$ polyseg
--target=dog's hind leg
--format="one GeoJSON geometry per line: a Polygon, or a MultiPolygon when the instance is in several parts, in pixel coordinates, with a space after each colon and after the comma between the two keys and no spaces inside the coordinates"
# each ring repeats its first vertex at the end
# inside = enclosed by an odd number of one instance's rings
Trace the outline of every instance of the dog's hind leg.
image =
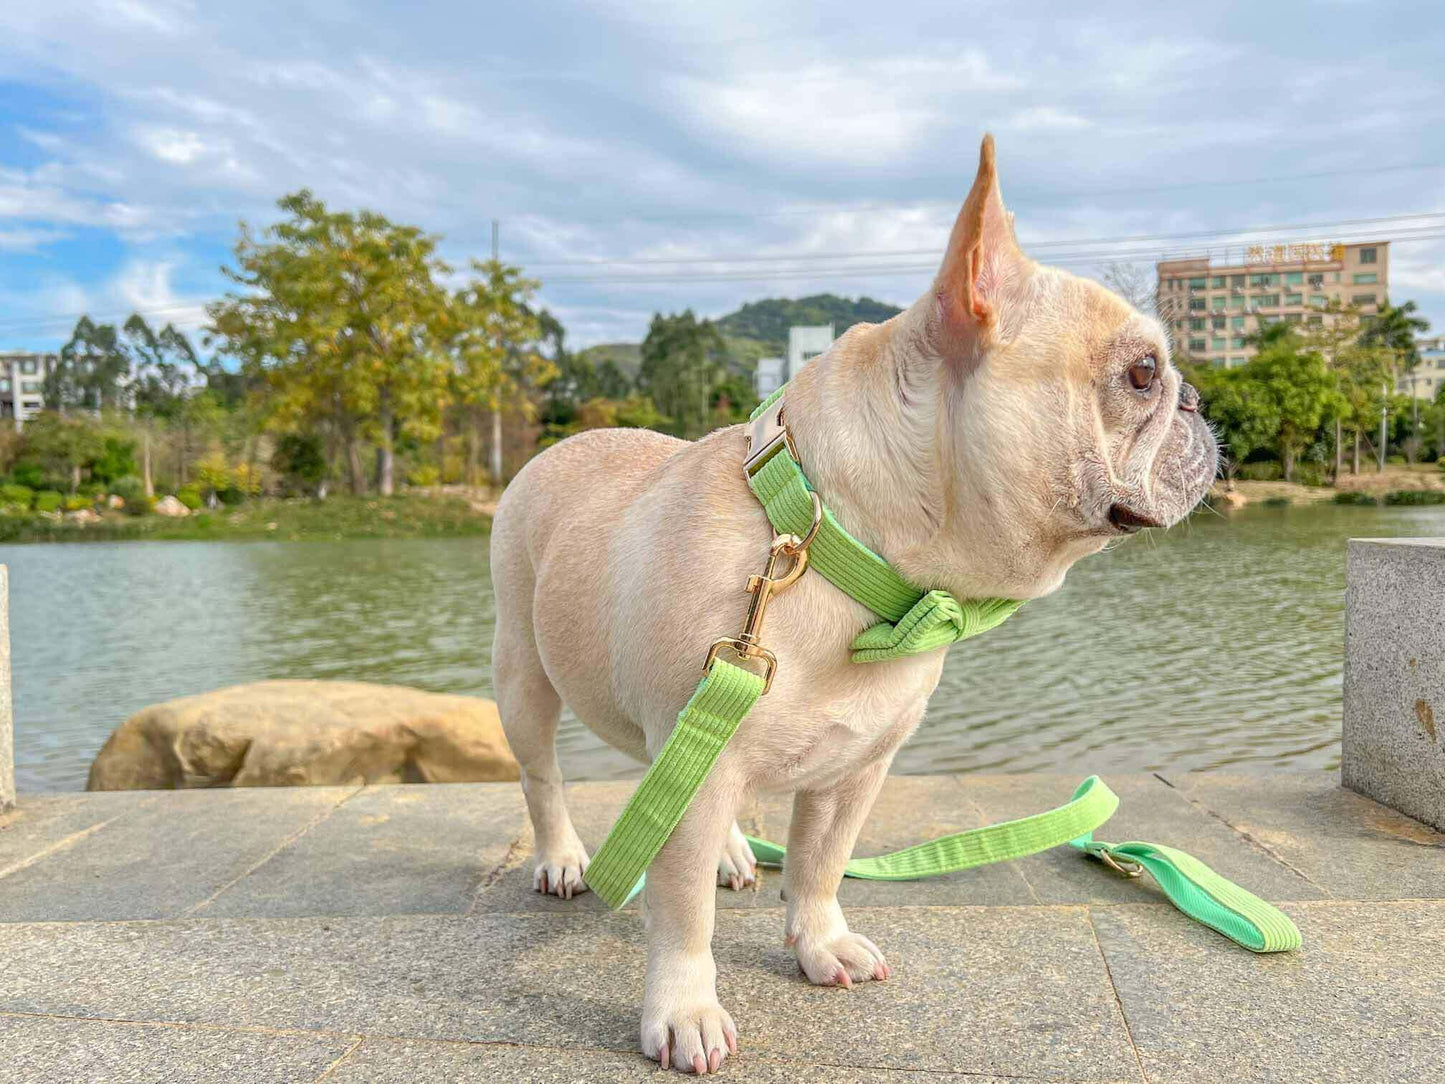
{"type": "Polygon", "coordinates": [[[555,740],[562,701],[544,669],[534,637],[531,605],[533,584],[530,568],[519,568],[514,556],[505,569],[499,568],[494,535],[494,580],[497,603],[497,620],[492,659],[494,691],[504,732],[520,767],[521,781],[535,835],[536,853],[534,889],[568,899],[588,889],[582,877],[590,861],[566,808],[555,740]]]}

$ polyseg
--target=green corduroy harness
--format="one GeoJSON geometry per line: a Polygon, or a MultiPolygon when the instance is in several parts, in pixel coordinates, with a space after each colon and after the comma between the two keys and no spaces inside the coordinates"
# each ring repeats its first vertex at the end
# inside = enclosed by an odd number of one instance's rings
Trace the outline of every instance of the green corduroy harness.
{"type": "MultiPolygon", "coordinates": [[[[757,640],[766,604],[810,567],[881,618],[853,641],[850,654],[855,663],[881,662],[940,648],[994,628],[1014,613],[1022,602],[1002,599],[958,600],[942,590],[922,591],[903,579],[885,560],[848,534],[824,507],[801,469],[783,418],[782,387],[759,406],[750,419],[749,453],[744,466],[749,486],[764,507],[777,534],[765,572],[747,584],[753,596],[744,633],[717,641],[709,652],[703,680],[678,717],[677,724],[584,875],[588,886],[613,908],[621,908],[643,888],[646,869],[674,830],[732,735],[770,685],[777,660],[757,640]],[[722,650],[765,664],[762,675],[718,656],[722,650]],[[795,562],[785,577],[774,576],[778,560],[785,555],[795,562]]],[[[1091,834],[1115,812],[1119,798],[1095,775],[1083,781],[1067,804],[1032,816],[941,837],[890,854],[849,860],[845,876],[878,880],[914,880],[1022,857],[1067,844],[1132,878],[1147,870],[1177,909],[1254,952],[1276,952],[1298,948],[1301,938],[1290,918],[1184,852],[1139,841],[1112,844],[1094,840],[1091,834]]],[[[755,857],[764,865],[782,865],[785,848],[748,836],[755,857]]]]}

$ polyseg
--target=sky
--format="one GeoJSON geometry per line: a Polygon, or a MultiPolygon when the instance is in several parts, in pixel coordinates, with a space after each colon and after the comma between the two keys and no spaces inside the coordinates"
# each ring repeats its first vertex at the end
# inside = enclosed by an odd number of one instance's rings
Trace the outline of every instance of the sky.
{"type": "Polygon", "coordinates": [[[1445,332],[1445,22],[1432,4],[1219,2],[1179,9],[1140,4],[783,3],[776,0],[384,4],[342,0],[224,3],[195,0],[48,0],[0,5],[0,348],[58,349],[79,314],[119,321],[133,311],[195,331],[220,293],[239,219],[265,227],[280,196],[307,186],[334,208],[369,208],[442,236],[442,255],[458,268],[489,254],[492,219],[498,220],[502,256],[542,282],[540,299],[565,323],[572,346],[641,338],[654,311],[722,315],[748,300],[828,291],[907,304],[923,291],[976,169],[980,135],[994,132],[1002,187],[1026,252],[1095,277],[1120,260],[1149,268],[1161,252],[1228,254],[1252,242],[1391,238],[1391,300],[1412,299],[1445,332]]]}

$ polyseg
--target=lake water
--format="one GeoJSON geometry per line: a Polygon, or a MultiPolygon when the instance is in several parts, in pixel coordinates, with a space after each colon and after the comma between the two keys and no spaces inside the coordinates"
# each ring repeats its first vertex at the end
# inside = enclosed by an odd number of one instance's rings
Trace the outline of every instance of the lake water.
{"type": "MultiPolygon", "coordinates": [[[[1339,763],[1345,541],[1353,536],[1445,535],[1445,509],[1314,506],[1248,509],[1224,518],[1205,511],[1168,533],[1148,532],[1074,567],[1063,590],[1026,607],[1000,629],[952,649],[925,723],[896,759],[898,772],[1063,769],[1073,772],[1276,766],[1325,769],[1339,763]]],[[[493,612],[486,538],[456,540],[275,543],[139,543],[0,546],[0,563],[10,565],[17,783],[22,792],[82,789],[90,761],[115,725],[147,704],[235,683],[270,678],[354,679],[404,684],[435,691],[489,695],[493,612]]],[[[568,714],[563,720],[560,754],[568,778],[617,778],[641,774],[637,765],[604,746],[568,714]]]]}

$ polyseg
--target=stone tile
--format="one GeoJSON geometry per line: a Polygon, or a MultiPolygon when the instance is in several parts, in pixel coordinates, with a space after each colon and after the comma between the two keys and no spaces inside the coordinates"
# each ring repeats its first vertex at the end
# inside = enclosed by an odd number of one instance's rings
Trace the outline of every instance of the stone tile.
{"type": "Polygon", "coordinates": [[[16,808],[0,816],[0,878],[37,859],[45,860],[47,851],[72,846],[90,832],[155,800],[157,796],[154,792],[103,792],[26,796],[22,796],[16,808]]]}
{"type": "MultiPolygon", "coordinates": [[[[332,1084],[413,1084],[417,1080],[474,1081],[501,1084],[524,1081],[533,1084],[569,1084],[585,1080],[637,1082],[659,1080],[658,1067],[638,1054],[570,1050],[523,1046],[368,1040],[351,1053],[327,1079],[332,1084]]],[[[841,1079],[862,1084],[919,1084],[948,1079],[980,1084],[1045,1084],[1040,1077],[993,1077],[940,1072],[917,1072],[849,1067],[845,1076],[836,1064],[810,1066],[764,1060],[741,1050],[739,1056],[729,1059],[718,1075],[761,1084],[837,1084],[841,1079]]]]}
{"type": "Polygon", "coordinates": [[[1346,899],[1445,898],[1445,835],[1340,786],[1336,774],[1320,772],[1260,776],[1183,773],[1170,779],[1186,797],[1219,816],[1331,897],[1346,899]]]}
{"type": "Polygon", "coordinates": [[[233,1031],[135,1023],[0,1015],[0,1079],[28,1084],[74,1084],[81,1081],[103,1081],[107,1084],[147,1084],[161,1080],[185,1081],[189,1084],[248,1082],[286,1084],[317,1079],[355,1043],[353,1038],[233,1031]]]}
{"type": "MultiPolygon", "coordinates": [[[[1113,842],[1140,840],[1167,845],[1191,854],[1223,875],[1267,900],[1319,899],[1324,893],[1154,775],[1125,774],[1104,780],[1120,798],[1119,810],[1095,835],[1113,842]]],[[[1039,901],[1054,904],[1168,902],[1149,877],[1129,880],[1064,845],[1012,863],[1027,880],[1039,901]]],[[[960,777],[965,790],[992,823],[1037,813],[1066,803],[1083,778],[1050,774],[960,777]]]]}
{"type": "Polygon", "coordinates": [[[370,787],[338,807],[332,815],[224,892],[202,911],[208,915],[275,917],[428,913],[465,913],[480,884],[506,861],[510,847],[524,835],[526,812],[521,789],[514,783],[489,784],[393,785],[370,787]]]}
{"type": "MultiPolygon", "coordinates": [[[[458,1039],[631,1053],[636,1040],[644,964],[643,931],[636,915],[522,914],[271,920],[192,919],[160,923],[48,924],[0,926],[0,957],[10,961],[0,1009],[437,1039],[458,1039]]],[[[894,980],[846,991],[811,987],[781,940],[781,913],[776,910],[722,911],[716,924],[721,996],[740,1026],[745,1052],[767,1061],[1097,1080],[1137,1079],[1132,1053],[1084,910],[1055,908],[941,908],[853,909],[851,925],[880,943],[897,969],[894,980]]]]}
{"type": "Polygon", "coordinates": [[[1350,1083],[1445,1080],[1445,968],[1445,901],[1393,903],[1299,903],[1288,908],[1305,938],[1301,951],[1261,957],[1233,947],[1211,931],[1187,921],[1160,921],[1155,908],[1101,908],[1091,912],[1150,1084],[1334,1082],[1350,1083]]]}
{"type": "MultiPolygon", "coordinates": [[[[988,822],[957,776],[891,776],[885,783],[861,832],[853,853],[860,858],[899,850],[926,840],[980,826],[988,822]]],[[[838,895],[843,906],[1008,905],[1032,903],[1027,883],[1014,866],[1005,863],[917,881],[889,882],[845,878],[838,895]]],[[[745,822],[743,831],[786,845],[794,797],[785,794],[765,796],[758,801],[758,831],[745,822]]],[[[760,888],[760,906],[780,904],[781,872],[775,870],[760,888]]]]}
{"type": "MultiPolygon", "coordinates": [[[[183,914],[261,861],[288,838],[326,816],[355,789],[321,787],[225,789],[151,793],[126,814],[60,852],[25,867],[0,881],[0,922],[112,920],[161,918],[183,914]]],[[[84,803],[111,806],[110,795],[84,795],[84,803]]]]}
{"type": "MultiPolygon", "coordinates": [[[[513,856],[513,863],[493,884],[478,895],[474,909],[479,912],[604,913],[608,911],[606,904],[591,891],[564,901],[553,895],[544,896],[533,889],[535,852],[529,823],[525,836],[526,848],[513,856]]],[[[578,783],[567,787],[567,802],[574,824],[590,855],[596,854],[612,826],[636,788],[637,781],[578,783]]],[[[760,895],[776,872],[763,870],[759,886],[736,892],[720,887],[716,894],[716,908],[750,908],[757,905],[760,895]]],[[[624,910],[635,911],[638,905],[634,903],[624,910]]],[[[520,797],[520,786],[511,784],[520,797]]]]}

